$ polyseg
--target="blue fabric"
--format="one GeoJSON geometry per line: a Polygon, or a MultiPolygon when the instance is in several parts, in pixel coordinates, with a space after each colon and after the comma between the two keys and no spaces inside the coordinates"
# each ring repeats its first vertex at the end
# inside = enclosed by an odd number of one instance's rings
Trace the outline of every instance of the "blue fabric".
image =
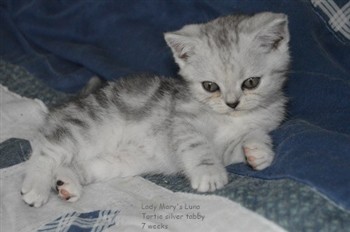
{"type": "Polygon", "coordinates": [[[7,61],[23,66],[51,87],[68,92],[77,91],[91,76],[96,74],[106,79],[112,79],[131,73],[148,71],[164,75],[176,76],[177,68],[162,36],[163,32],[175,30],[186,24],[207,21],[222,15],[239,12],[250,13],[265,11],[283,12],[289,15],[291,36],[292,68],[286,91],[290,99],[288,110],[288,121],[280,128],[273,133],[277,154],[274,165],[265,171],[255,172],[243,165],[232,165],[227,169],[236,173],[270,179],[288,177],[309,184],[343,207],[350,210],[350,138],[350,49],[348,41],[339,41],[329,29],[312,4],[307,1],[275,0],[195,0],[191,1],[185,0],[164,1],[160,0],[147,1],[71,0],[52,1],[40,0],[0,0],[0,56],[7,61]]]}
{"type": "Polygon", "coordinates": [[[101,232],[110,227],[116,224],[116,218],[120,211],[118,210],[98,210],[93,212],[82,213],[74,212],[68,213],[41,227],[37,232],[55,232],[59,231],[74,232],[101,232]]]}
{"type": "Polygon", "coordinates": [[[23,162],[28,159],[31,152],[31,147],[29,141],[21,139],[17,139],[13,138],[0,143],[0,168],[5,168],[23,162]]]}
{"type": "Polygon", "coordinates": [[[177,68],[163,38],[163,32],[175,30],[189,23],[204,22],[222,15],[239,12],[250,13],[261,11],[283,12],[289,14],[292,37],[291,47],[294,59],[293,69],[321,73],[336,76],[343,76],[345,70],[349,70],[349,63],[345,64],[340,67],[329,63],[324,50],[320,49],[321,41],[315,41],[319,30],[328,32],[311,9],[311,4],[297,1],[283,0],[195,0],[191,1],[183,0],[164,1],[160,0],[146,1],[130,0],[126,1],[92,0],[78,0],[74,1],[66,0],[57,1],[35,0],[1,0],[0,26],[1,30],[0,43],[0,54],[3,59],[23,66],[54,88],[65,91],[75,91],[83,85],[91,75],[96,74],[107,79],[113,79],[129,73],[148,71],[166,75],[175,75],[177,68]]]}

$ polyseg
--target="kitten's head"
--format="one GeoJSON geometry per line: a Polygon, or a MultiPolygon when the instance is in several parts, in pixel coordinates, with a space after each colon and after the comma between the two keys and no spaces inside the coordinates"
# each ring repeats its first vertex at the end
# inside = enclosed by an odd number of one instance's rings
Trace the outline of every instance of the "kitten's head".
{"type": "Polygon", "coordinates": [[[253,16],[242,15],[221,17],[205,24],[197,24],[184,26],[181,30],[165,33],[165,40],[172,50],[175,60],[180,68],[180,73],[190,84],[191,90],[198,100],[206,104],[219,113],[226,114],[249,112],[262,107],[266,107],[283,96],[281,91],[290,59],[288,46],[289,36],[287,16],[283,14],[267,13],[260,13],[253,16]]]}

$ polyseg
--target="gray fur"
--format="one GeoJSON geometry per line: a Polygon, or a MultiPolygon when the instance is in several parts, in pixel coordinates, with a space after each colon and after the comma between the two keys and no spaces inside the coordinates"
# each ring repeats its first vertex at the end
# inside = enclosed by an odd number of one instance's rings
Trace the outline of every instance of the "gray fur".
{"type": "Polygon", "coordinates": [[[50,132],[46,134],[44,134],[45,138],[49,141],[55,143],[60,142],[65,139],[73,139],[73,136],[71,130],[68,128],[67,127],[58,125],[56,128],[55,128],[50,132]]]}
{"type": "Polygon", "coordinates": [[[284,14],[263,13],[252,16],[243,15],[222,17],[205,24],[188,25],[177,31],[165,34],[165,40],[173,52],[175,60],[179,66],[181,77],[176,79],[147,75],[126,77],[98,88],[100,81],[91,81],[91,86],[85,88],[81,97],[54,110],[49,114],[45,127],[41,129],[41,133],[33,144],[33,155],[29,162],[27,173],[22,189],[24,201],[38,208],[47,201],[51,183],[60,180],[70,185],[57,187],[60,196],[62,188],[71,194],[68,201],[76,201],[81,193],[81,185],[116,177],[121,177],[154,173],[182,173],[189,179],[193,188],[201,192],[214,191],[224,186],[228,181],[225,165],[247,161],[256,171],[270,166],[274,156],[271,139],[268,133],[277,127],[284,117],[284,107],[286,100],[282,91],[289,65],[289,53],[288,48],[289,34],[287,26],[288,20],[284,14]],[[260,82],[255,89],[243,89],[242,83],[252,77],[259,77],[260,82]],[[205,90],[202,83],[214,82],[220,87],[214,92],[205,90]]]}
{"type": "Polygon", "coordinates": [[[70,117],[69,116],[63,120],[68,123],[69,123],[78,127],[80,127],[84,129],[88,129],[89,128],[89,124],[84,120],[76,118],[70,117]]]}

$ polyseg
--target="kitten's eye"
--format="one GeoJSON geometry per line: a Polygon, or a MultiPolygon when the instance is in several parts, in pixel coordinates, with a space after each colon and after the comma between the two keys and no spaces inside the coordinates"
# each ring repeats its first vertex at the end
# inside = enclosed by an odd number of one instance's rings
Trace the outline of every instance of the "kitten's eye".
{"type": "Polygon", "coordinates": [[[247,79],[242,83],[242,87],[241,85],[242,90],[246,89],[250,90],[255,88],[259,85],[260,81],[261,78],[259,77],[251,77],[247,79]]]}
{"type": "Polygon", "coordinates": [[[201,83],[203,84],[202,85],[205,90],[209,92],[214,92],[219,90],[219,87],[215,82],[205,81],[201,83]]]}

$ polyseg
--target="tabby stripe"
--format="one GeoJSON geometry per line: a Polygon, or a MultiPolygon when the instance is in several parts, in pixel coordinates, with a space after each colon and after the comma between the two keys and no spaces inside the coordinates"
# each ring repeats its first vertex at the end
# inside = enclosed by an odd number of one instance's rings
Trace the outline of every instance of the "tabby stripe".
{"type": "Polygon", "coordinates": [[[63,140],[65,138],[69,138],[73,139],[74,138],[72,132],[66,127],[62,126],[58,126],[52,133],[45,135],[45,138],[50,141],[53,142],[59,142],[63,140]]]}
{"type": "Polygon", "coordinates": [[[196,166],[211,166],[215,164],[215,162],[213,160],[209,159],[204,159],[200,162],[201,163],[196,166]]]}
{"type": "Polygon", "coordinates": [[[89,128],[89,124],[88,123],[83,121],[83,120],[78,119],[76,118],[68,117],[64,119],[66,120],[65,121],[74,125],[82,128],[87,129],[89,128]]]}
{"type": "Polygon", "coordinates": [[[103,90],[100,90],[93,94],[93,95],[95,98],[98,104],[104,108],[107,108],[109,104],[108,105],[109,101],[108,98],[106,94],[103,90]]]}

